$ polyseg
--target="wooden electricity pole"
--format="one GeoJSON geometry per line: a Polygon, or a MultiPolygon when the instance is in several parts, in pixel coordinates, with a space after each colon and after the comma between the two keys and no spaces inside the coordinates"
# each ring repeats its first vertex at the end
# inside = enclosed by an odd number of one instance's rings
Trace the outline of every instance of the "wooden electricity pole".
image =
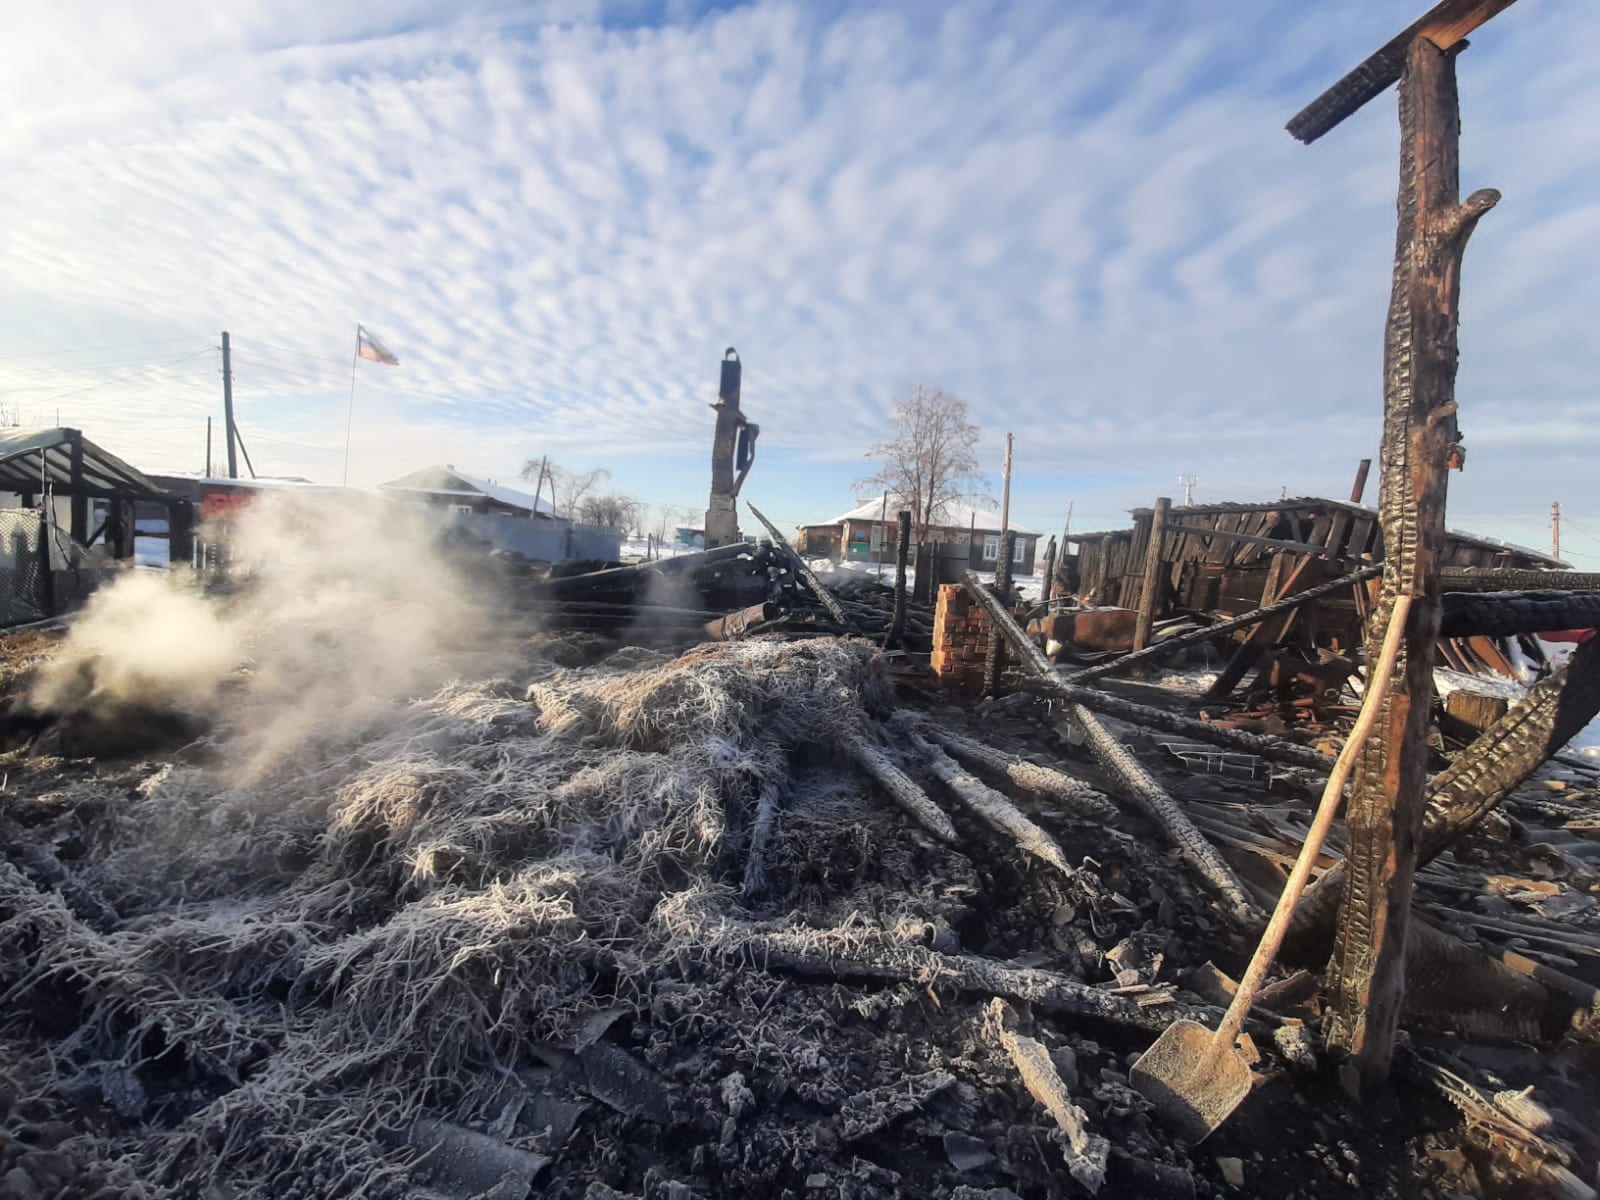
{"type": "Polygon", "coordinates": [[[1559,501],[1554,501],[1552,505],[1552,558],[1560,559],[1560,524],[1561,518],[1559,501]]]}
{"type": "Polygon", "coordinates": [[[236,427],[233,403],[232,386],[230,337],[228,331],[223,331],[221,337],[225,430],[227,450],[228,478],[238,479],[236,449],[236,427]]]}
{"type": "Polygon", "coordinates": [[[1325,1027],[1329,1045],[1353,1054],[1356,1071],[1346,1082],[1367,1091],[1387,1079],[1403,996],[1405,945],[1425,802],[1427,736],[1440,608],[1437,554],[1445,533],[1446,473],[1461,460],[1454,395],[1460,267],[1466,243],[1479,218],[1499,200],[1499,193],[1485,189],[1459,203],[1459,115],[1455,62],[1467,33],[1505,8],[1513,0],[1445,0],[1289,122],[1290,133],[1306,142],[1316,139],[1398,79],[1401,138],[1397,241],[1384,351],[1384,417],[1380,459],[1380,515],[1385,553],[1382,589],[1366,634],[1367,662],[1374,662],[1397,596],[1412,597],[1406,639],[1374,731],[1357,761],[1347,802],[1348,847],[1339,927],[1328,975],[1332,1011],[1325,1027]]]}

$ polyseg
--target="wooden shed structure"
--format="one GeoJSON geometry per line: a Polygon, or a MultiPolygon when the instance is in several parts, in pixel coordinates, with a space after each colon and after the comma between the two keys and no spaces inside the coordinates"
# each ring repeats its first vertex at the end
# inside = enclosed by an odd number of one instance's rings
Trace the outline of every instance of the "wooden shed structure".
{"type": "MultiPolygon", "coordinates": [[[[1296,592],[1336,578],[1363,564],[1384,558],[1378,510],[1345,501],[1307,497],[1263,503],[1225,503],[1171,508],[1167,517],[1154,609],[1156,615],[1182,610],[1234,617],[1280,596],[1293,572],[1296,592]]],[[[1077,595],[1084,604],[1134,608],[1140,604],[1143,572],[1155,510],[1137,509],[1130,529],[1072,534],[1058,573],[1058,589],[1077,595]]],[[[1441,568],[1502,568],[1539,571],[1563,569],[1568,565],[1548,554],[1463,532],[1449,531],[1438,559],[1441,568]]],[[[1313,644],[1344,650],[1359,646],[1372,589],[1360,587],[1321,599],[1302,618],[1313,644]]]]}

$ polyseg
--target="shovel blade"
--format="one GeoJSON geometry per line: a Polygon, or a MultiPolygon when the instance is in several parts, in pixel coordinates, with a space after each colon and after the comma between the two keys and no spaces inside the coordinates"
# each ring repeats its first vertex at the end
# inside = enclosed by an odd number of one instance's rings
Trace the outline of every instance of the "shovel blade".
{"type": "Polygon", "coordinates": [[[1191,1146],[1200,1142],[1225,1121],[1251,1091],[1252,1077],[1249,1065],[1233,1046],[1212,1058],[1213,1031],[1195,1021],[1181,1020],[1170,1025],[1130,1069],[1130,1085],[1154,1104],[1159,1116],[1191,1146]]]}

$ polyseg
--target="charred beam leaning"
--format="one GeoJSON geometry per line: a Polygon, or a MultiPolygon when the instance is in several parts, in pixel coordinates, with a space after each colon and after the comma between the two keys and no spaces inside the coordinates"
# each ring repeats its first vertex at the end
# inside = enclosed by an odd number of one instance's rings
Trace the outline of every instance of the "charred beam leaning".
{"type": "Polygon", "coordinates": [[[1405,941],[1424,806],[1427,725],[1440,607],[1437,554],[1443,540],[1447,471],[1460,454],[1454,402],[1460,264],[1468,238],[1480,217],[1499,200],[1498,193],[1486,189],[1459,203],[1459,116],[1454,57],[1465,33],[1507,6],[1511,0],[1446,0],[1290,122],[1290,131],[1305,142],[1315,139],[1399,77],[1401,141],[1397,244],[1385,342],[1385,396],[1380,478],[1380,516],[1387,556],[1382,592],[1366,638],[1369,661],[1377,662],[1379,637],[1402,592],[1412,600],[1405,650],[1372,739],[1358,761],[1347,813],[1349,844],[1341,920],[1330,969],[1333,1012],[1327,1026],[1328,1042],[1355,1055],[1359,1083],[1368,1089],[1388,1076],[1404,988],[1405,941]]]}
{"type": "Polygon", "coordinates": [[[848,616],[838,602],[779,531],[754,504],[747,501],[747,507],[768,532],[775,544],[785,552],[795,565],[800,578],[818,599],[836,622],[849,633],[858,634],[860,630],[848,616]]]}
{"type": "MultiPolygon", "coordinates": [[[[1166,832],[1190,866],[1224,902],[1230,919],[1244,926],[1252,925],[1258,912],[1238,876],[1171,797],[1082,703],[1072,702],[1069,709],[1070,718],[1083,732],[1096,763],[1117,781],[1127,796],[1140,805],[1166,832]]],[[[1052,679],[1049,664],[1041,652],[970,569],[964,575],[967,588],[1005,633],[1025,669],[1045,682],[1061,696],[1063,692],[1097,694],[1088,689],[1073,689],[1052,679]]]]}
{"type": "Polygon", "coordinates": [[[1316,750],[1282,738],[1236,730],[1163,709],[1127,700],[1093,688],[1077,686],[1059,679],[1039,649],[970,570],[966,574],[967,585],[996,622],[1035,678],[1024,685],[1028,690],[1040,692],[1136,724],[1180,734],[1212,744],[1296,766],[1326,772],[1333,766],[1333,758],[1316,750]]]}
{"type": "Polygon", "coordinates": [[[1059,676],[1064,683],[1081,684],[1115,673],[1142,660],[1158,660],[1177,650],[1254,625],[1276,615],[1289,611],[1358,583],[1374,578],[1381,574],[1381,566],[1373,565],[1242,614],[1237,617],[1185,634],[1159,640],[1144,649],[1113,660],[1059,676]]]}

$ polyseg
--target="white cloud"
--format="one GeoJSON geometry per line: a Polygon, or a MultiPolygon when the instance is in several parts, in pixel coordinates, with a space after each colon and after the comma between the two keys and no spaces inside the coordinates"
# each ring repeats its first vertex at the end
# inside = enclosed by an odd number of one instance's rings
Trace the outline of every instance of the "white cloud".
{"type": "MultiPolygon", "coordinates": [[[[0,392],[25,415],[70,417],[128,458],[160,466],[191,454],[216,391],[214,358],[118,375],[116,363],[163,364],[233,331],[241,408],[273,470],[337,478],[355,321],[375,329],[403,358],[400,369],[361,368],[353,477],[369,482],[445,457],[499,473],[546,449],[594,463],[679,456],[688,497],[703,491],[707,413],[722,347],[739,346],[766,459],[812,460],[841,491],[897,389],[920,379],[962,392],[992,435],[1019,433],[1019,514],[1044,527],[1067,495],[1094,496],[1104,522],[1193,471],[1211,497],[1344,490],[1356,459],[1373,451],[1393,214],[1395,124],[1389,95],[1308,150],[1281,130],[1292,112],[1394,30],[1390,5],[1358,4],[1337,26],[1292,4],[1240,3],[1224,19],[1198,9],[961,3],[838,11],[770,2],[645,26],[637,10],[584,4],[507,9],[307,3],[210,7],[169,0],[143,9],[33,5],[0,54],[0,392]],[[92,368],[92,346],[132,347],[92,368]]],[[[1591,314],[1597,310],[1600,169],[1586,125],[1600,106],[1600,77],[1551,45],[1579,45],[1598,13],[1526,7],[1500,17],[1461,60],[1466,190],[1489,182],[1507,194],[1476,234],[1465,269],[1461,395],[1470,456],[1465,494],[1484,511],[1543,513],[1556,491],[1581,511],[1586,468],[1540,442],[1595,448],[1591,314]]],[[[772,498],[783,516],[812,516],[816,485],[772,498]]]]}

